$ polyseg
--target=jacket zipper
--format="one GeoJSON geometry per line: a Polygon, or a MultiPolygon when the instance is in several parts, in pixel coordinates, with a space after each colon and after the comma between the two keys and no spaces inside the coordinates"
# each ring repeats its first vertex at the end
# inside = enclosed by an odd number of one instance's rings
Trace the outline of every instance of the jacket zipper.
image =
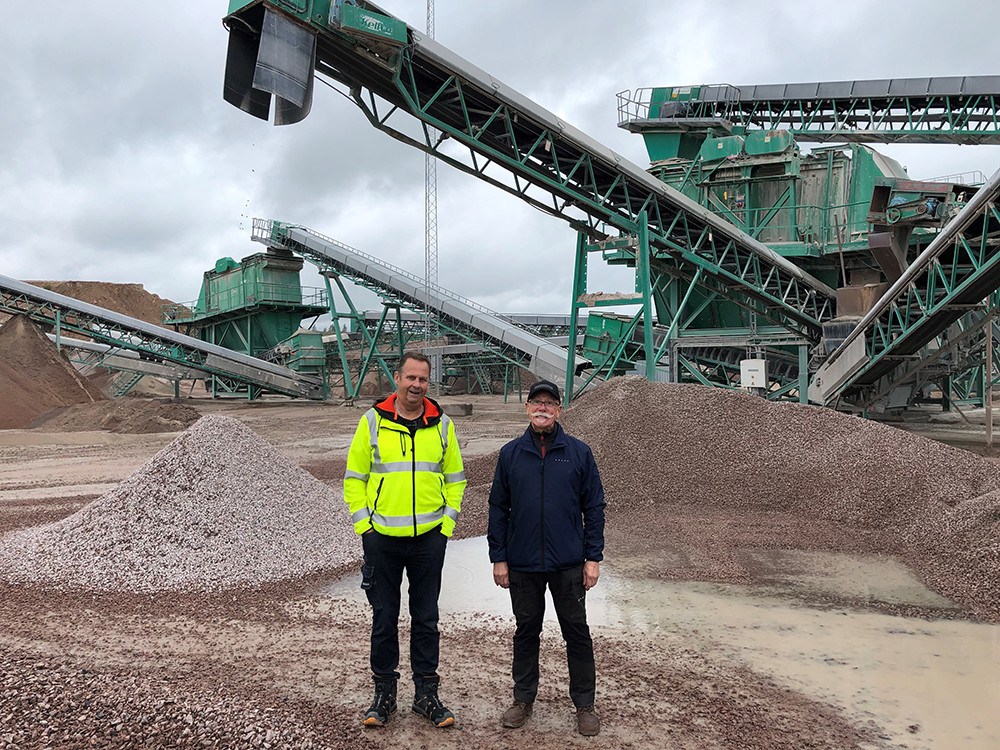
{"type": "MultiPolygon", "coordinates": [[[[541,557],[541,568],[542,572],[546,572],[544,530],[544,491],[545,483],[544,474],[545,460],[543,455],[541,467],[541,481],[540,504],[540,535],[541,557]]],[[[543,438],[543,453],[544,455],[544,436],[543,438]]]]}
{"type": "Polygon", "coordinates": [[[413,531],[414,539],[417,535],[416,494],[417,496],[416,486],[415,435],[411,433],[411,470],[413,501],[413,531]]]}
{"type": "Polygon", "coordinates": [[[373,505],[372,513],[371,515],[375,514],[377,510],[377,505],[385,478],[384,477],[380,479],[377,489],[376,494],[373,505]]]}

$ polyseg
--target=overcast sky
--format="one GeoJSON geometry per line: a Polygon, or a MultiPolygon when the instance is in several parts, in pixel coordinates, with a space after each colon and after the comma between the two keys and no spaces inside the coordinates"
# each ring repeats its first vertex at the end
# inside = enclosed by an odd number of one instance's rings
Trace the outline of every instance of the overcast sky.
{"type": "MultiPolygon", "coordinates": [[[[170,3],[91,2],[62,4],[52,20],[27,3],[7,4],[0,32],[0,219],[3,227],[0,274],[26,279],[74,279],[141,283],[150,291],[178,302],[196,298],[202,273],[225,255],[238,259],[263,249],[249,240],[250,216],[301,223],[422,276],[424,247],[423,155],[374,130],[355,106],[329,88],[317,86],[312,114],[303,123],[279,128],[246,115],[223,101],[221,94],[228,37],[221,23],[227,1],[180,0],[170,3]]],[[[436,1],[436,40],[644,168],[649,165],[641,137],[617,128],[616,92],[641,87],[725,82],[743,84],[905,77],[1000,74],[995,48],[1000,3],[978,0],[947,6],[925,0],[874,2],[683,2],[667,0],[436,1]]],[[[440,164],[438,170],[440,285],[501,311],[567,312],[575,237],[570,227],[473,178],[440,164]]],[[[990,175],[1000,167],[1000,147],[922,146],[879,148],[902,162],[916,179],[974,170],[990,175]]],[[[416,28],[425,28],[425,0],[382,0],[381,5],[416,28]]],[[[631,278],[601,268],[591,274],[590,291],[631,291],[631,278]]],[[[303,283],[320,284],[310,272],[303,283]]]]}

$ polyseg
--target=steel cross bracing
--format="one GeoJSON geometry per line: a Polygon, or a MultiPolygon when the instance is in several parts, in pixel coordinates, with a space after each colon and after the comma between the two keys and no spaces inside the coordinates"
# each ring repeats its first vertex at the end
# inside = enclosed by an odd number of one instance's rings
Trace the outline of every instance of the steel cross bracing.
{"type": "MultiPolygon", "coordinates": [[[[720,347],[684,347],[678,350],[678,365],[694,380],[708,386],[740,390],[740,361],[748,356],[746,348],[720,347]]],[[[769,386],[765,389],[765,398],[776,401],[797,395],[802,383],[800,376],[798,358],[788,353],[766,347],[767,371],[769,386]]],[[[684,378],[678,377],[678,382],[683,382],[684,378]]]]}
{"type": "MultiPolygon", "coordinates": [[[[253,219],[253,239],[270,247],[284,248],[302,256],[321,268],[336,273],[376,293],[384,300],[420,314],[435,314],[441,329],[495,353],[509,363],[528,369],[539,377],[551,380],[566,374],[568,351],[522,329],[516,323],[468,299],[437,286],[432,287],[428,299],[426,280],[307,228],[269,220],[253,219]]],[[[574,356],[574,369],[578,370],[590,365],[585,359],[574,356]]]]}
{"type": "MultiPolygon", "coordinates": [[[[671,260],[692,274],[701,268],[703,281],[714,280],[722,296],[753,308],[763,319],[816,341],[823,321],[833,318],[835,291],[718,217],[507,86],[414,29],[408,28],[408,45],[388,51],[384,43],[340,32],[312,15],[303,21],[316,35],[316,71],[350,87],[350,95],[372,125],[413,146],[518,197],[538,209],[561,218],[594,239],[637,233],[644,211],[652,256],[671,260]],[[414,137],[404,131],[413,129],[409,117],[397,128],[394,122],[405,115],[418,119],[422,136],[414,137]]],[[[263,3],[268,12],[282,13],[274,4],[263,3]]]]}
{"type": "Polygon", "coordinates": [[[227,392],[235,392],[239,387],[248,388],[251,396],[266,392],[316,399],[324,398],[324,388],[321,381],[240,353],[49,291],[0,275],[0,311],[10,314],[25,314],[36,322],[53,326],[56,332],[73,332],[109,346],[137,352],[156,361],[165,361],[199,370],[209,376],[214,375],[220,387],[227,392]]]}
{"type": "MultiPolygon", "coordinates": [[[[936,384],[944,390],[948,382],[952,383],[957,391],[961,390],[960,383],[975,383],[982,378],[983,364],[985,360],[985,329],[992,323],[997,336],[995,319],[1000,312],[1000,291],[993,291],[984,303],[982,309],[970,310],[921,350],[918,357],[903,362],[884,376],[874,387],[865,391],[863,400],[859,405],[863,407],[875,405],[887,398],[899,387],[909,386],[916,395],[927,384],[936,384]]],[[[995,359],[1000,358],[1000,351],[995,351],[995,359]]]]}
{"type": "Polygon", "coordinates": [[[921,349],[972,309],[992,310],[998,301],[997,289],[1000,285],[1000,214],[995,203],[1000,190],[999,170],[940,233],[883,297],[880,303],[862,319],[857,328],[827,360],[816,374],[818,378],[838,367],[848,366],[853,372],[834,393],[827,393],[827,401],[834,397],[874,389],[880,380],[909,359],[919,359],[921,349]],[[864,336],[864,355],[853,363],[847,360],[858,350],[856,342],[864,336]]]}
{"type": "Polygon", "coordinates": [[[652,88],[619,93],[619,125],[635,133],[669,124],[725,122],[725,128],[788,130],[800,141],[823,142],[908,143],[1000,144],[1000,76],[972,76],[966,77],[898,79],[738,86],[714,85],[687,88],[698,93],[685,101],[672,100],[667,116],[662,116],[661,102],[651,103],[652,88]]]}

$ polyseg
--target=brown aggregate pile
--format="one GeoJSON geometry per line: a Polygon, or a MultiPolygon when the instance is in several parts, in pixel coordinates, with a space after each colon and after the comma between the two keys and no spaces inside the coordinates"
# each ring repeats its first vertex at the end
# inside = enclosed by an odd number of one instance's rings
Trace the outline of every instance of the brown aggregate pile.
{"type": "Polygon", "coordinates": [[[718,508],[745,513],[779,512],[804,520],[830,521],[855,532],[857,539],[877,540],[874,551],[901,554],[932,586],[982,616],[1000,616],[1000,558],[996,543],[968,532],[969,517],[1000,516],[1000,501],[988,494],[1000,488],[1000,467],[970,453],[880,424],[819,407],[769,402],[750,395],[690,385],[655,384],[639,378],[619,378],[606,383],[581,397],[562,420],[568,431],[590,444],[602,473],[611,516],[620,517],[640,509],[689,508],[718,508]]]}
{"type": "MultiPolygon", "coordinates": [[[[660,576],[672,570],[699,569],[708,579],[743,580],[747,569],[739,562],[740,548],[810,548],[898,555],[908,562],[926,583],[979,618],[1000,619],[1000,467],[973,454],[884,425],[824,408],[788,403],[773,403],[747,394],[693,385],[659,384],[633,377],[612,379],[582,396],[560,419],[566,430],[592,447],[607,495],[608,534],[620,533],[635,550],[664,554],[660,576]],[[698,560],[675,559],[678,553],[700,555],[698,560]]],[[[469,484],[455,535],[473,536],[485,533],[488,516],[488,494],[497,452],[465,461],[469,484]]]]}
{"type": "Polygon", "coordinates": [[[27,427],[37,416],[55,407],[100,401],[107,397],[77,372],[68,359],[61,355],[56,347],[28,317],[18,315],[12,318],[0,328],[0,429],[18,429],[27,427]]]}
{"type": "Polygon", "coordinates": [[[360,545],[337,494],[294,464],[243,424],[225,416],[206,416],[111,491],[73,515],[53,524],[20,530],[0,541],[0,578],[12,583],[39,584],[56,588],[149,593],[161,591],[208,591],[260,586],[267,583],[300,578],[315,572],[340,570],[360,558],[360,545]]]}
{"type": "Polygon", "coordinates": [[[79,431],[102,430],[123,434],[142,434],[184,431],[200,418],[199,411],[189,406],[154,399],[129,397],[50,410],[32,421],[28,427],[45,431],[79,431]]]}

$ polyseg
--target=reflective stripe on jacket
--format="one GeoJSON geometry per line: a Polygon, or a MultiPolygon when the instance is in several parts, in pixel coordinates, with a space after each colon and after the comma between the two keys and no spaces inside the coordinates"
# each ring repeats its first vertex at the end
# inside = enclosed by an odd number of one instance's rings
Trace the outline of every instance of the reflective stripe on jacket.
{"type": "Polygon", "coordinates": [[[421,425],[412,436],[410,430],[396,421],[394,395],[366,412],[359,422],[349,451],[344,483],[344,496],[352,516],[356,533],[360,534],[372,528],[382,534],[392,536],[417,536],[439,526],[446,537],[452,535],[466,484],[462,461],[453,423],[433,400],[425,398],[421,425]]]}

